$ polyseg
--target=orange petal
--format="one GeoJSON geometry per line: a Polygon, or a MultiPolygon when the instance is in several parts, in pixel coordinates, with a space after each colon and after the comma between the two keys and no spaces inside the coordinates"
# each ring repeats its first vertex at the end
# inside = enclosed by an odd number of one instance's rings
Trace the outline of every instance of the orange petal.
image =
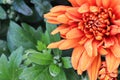
{"type": "Polygon", "coordinates": [[[60,40],[62,41],[54,42],[52,43],[47,46],[47,48],[58,48],[60,44],[64,42],[66,40],[60,40]]]}
{"type": "Polygon", "coordinates": [[[59,15],[57,18],[57,21],[61,23],[65,23],[64,24],[68,23],[69,19],[65,14],[61,14],[63,15],[59,15]]]}
{"type": "Polygon", "coordinates": [[[75,7],[67,9],[66,14],[70,19],[74,19],[74,18],[78,20],[76,21],[80,21],[81,15],[78,11],[78,8],[80,7],[77,7],[73,8],[75,7]]]}
{"type": "Polygon", "coordinates": [[[89,79],[92,80],[97,80],[98,74],[99,68],[100,70],[101,62],[101,57],[99,56],[97,56],[94,60],[91,65],[88,69],[87,72],[88,70],[89,79]]]}
{"type": "Polygon", "coordinates": [[[67,31],[68,33],[70,29],[69,25],[67,28],[60,30],[60,34],[62,35],[66,35],[67,31]]]}
{"type": "Polygon", "coordinates": [[[104,41],[104,46],[102,47],[106,48],[110,48],[109,47],[114,45],[114,39],[113,41],[112,37],[108,37],[110,38],[106,38],[102,41],[104,41]]]}
{"type": "Polygon", "coordinates": [[[86,3],[82,5],[81,6],[78,10],[79,13],[82,13],[89,12],[89,5],[90,4],[86,3]]]}
{"type": "Polygon", "coordinates": [[[87,1],[91,6],[96,5],[96,0],[87,0],[87,1]]]}
{"type": "Polygon", "coordinates": [[[84,47],[82,46],[77,46],[79,47],[75,47],[72,53],[72,57],[71,58],[72,65],[75,70],[77,69],[79,60],[84,50],[84,47]]]}
{"type": "Polygon", "coordinates": [[[85,34],[77,28],[73,28],[73,29],[69,31],[66,35],[66,38],[69,39],[78,38],[83,36],[85,34]],[[76,36],[76,34],[77,34],[77,35],[76,36]]]}
{"type": "Polygon", "coordinates": [[[60,5],[58,6],[56,6],[50,9],[50,12],[65,12],[69,7],[70,9],[70,6],[66,6],[60,5]]]}
{"type": "Polygon", "coordinates": [[[115,38],[113,38],[115,42],[113,46],[110,47],[110,49],[115,56],[116,57],[120,57],[120,46],[117,38],[113,37],[115,38]]]}
{"type": "Polygon", "coordinates": [[[102,3],[104,8],[108,8],[111,2],[110,1],[112,0],[102,0],[102,3]]]}
{"type": "Polygon", "coordinates": [[[75,22],[76,20],[76,22],[80,21],[81,18],[80,18],[68,13],[65,13],[65,14],[70,20],[69,19],[69,23],[71,19],[71,21],[75,22]]]}
{"type": "Polygon", "coordinates": [[[111,35],[115,35],[120,33],[120,26],[114,25],[109,26],[111,27],[110,33],[111,35]]]}
{"type": "Polygon", "coordinates": [[[79,42],[80,45],[86,44],[85,43],[88,39],[86,37],[82,37],[79,42]]]}
{"type": "Polygon", "coordinates": [[[86,51],[84,51],[79,61],[79,62],[77,70],[80,68],[80,70],[84,71],[88,69],[93,61],[95,57],[89,57],[86,51]]]}
{"type": "Polygon", "coordinates": [[[77,38],[79,39],[70,39],[66,40],[61,44],[60,44],[59,48],[60,50],[64,50],[72,48],[77,46],[78,45],[78,41],[81,39],[77,38]]]}
{"type": "Polygon", "coordinates": [[[48,20],[46,21],[52,24],[59,24],[61,23],[55,20],[48,20]]]}
{"type": "Polygon", "coordinates": [[[108,53],[106,49],[102,47],[99,47],[98,50],[99,54],[103,55],[107,55],[108,53]]]}
{"type": "Polygon", "coordinates": [[[116,7],[116,5],[120,4],[120,0],[111,0],[110,8],[111,7],[112,8],[116,7]]]}
{"type": "Polygon", "coordinates": [[[102,6],[102,0],[96,0],[97,7],[98,5],[99,7],[102,6]]]}
{"type": "Polygon", "coordinates": [[[106,55],[106,61],[108,72],[114,72],[114,70],[116,70],[118,68],[119,64],[119,58],[117,58],[112,54],[114,53],[108,52],[110,53],[106,55]]]}
{"type": "Polygon", "coordinates": [[[112,22],[116,25],[120,26],[120,19],[116,20],[115,20],[112,22]]]}
{"type": "Polygon", "coordinates": [[[93,39],[90,39],[86,41],[85,46],[84,44],[85,49],[90,57],[94,56],[93,55],[93,46],[92,45],[93,39]]]}
{"type": "Polygon", "coordinates": [[[119,15],[120,11],[120,5],[117,5],[116,7],[115,5],[114,12],[117,16],[118,17],[120,17],[120,13],[119,15]]]}
{"type": "Polygon", "coordinates": [[[79,5],[80,6],[88,1],[86,0],[76,0],[76,1],[79,5]]]}
{"type": "Polygon", "coordinates": [[[59,26],[50,33],[53,35],[59,32],[63,29],[65,29],[68,25],[63,24],[59,26]]]}
{"type": "Polygon", "coordinates": [[[72,6],[76,7],[79,6],[76,1],[77,0],[68,0],[72,5],[72,6]]]}

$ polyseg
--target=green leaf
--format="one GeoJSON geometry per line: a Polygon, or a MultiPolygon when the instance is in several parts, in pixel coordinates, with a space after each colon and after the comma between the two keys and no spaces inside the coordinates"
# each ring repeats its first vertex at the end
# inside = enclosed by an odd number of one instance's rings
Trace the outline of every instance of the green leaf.
{"type": "Polygon", "coordinates": [[[72,68],[71,61],[70,57],[62,57],[62,61],[64,69],[65,68],[72,68]]]}
{"type": "Polygon", "coordinates": [[[44,0],[31,0],[31,4],[32,2],[35,6],[36,11],[38,12],[41,17],[42,17],[44,13],[48,12],[51,7],[52,7],[50,3],[48,2],[50,1],[44,0]]]}
{"type": "Polygon", "coordinates": [[[23,80],[23,79],[26,80],[52,80],[52,75],[51,77],[48,70],[48,66],[41,66],[35,65],[37,66],[34,66],[24,69],[23,73],[21,74],[20,79],[23,80]]]}
{"type": "Polygon", "coordinates": [[[13,5],[14,10],[15,10],[20,13],[26,16],[29,16],[33,14],[32,10],[30,9],[24,1],[25,0],[15,0],[12,5],[13,5]]]}
{"type": "Polygon", "coordinates": [[[2,20],[7,18],[7,15],[4,9],[0,6],[0,19],[2,19],[2,20]]]}
{"type": "Polygon", "coordinates": [[[20,67],[21,61],[22,63],[22,58],[23,48],[21,47],[12,52],[9,58],[9,61],[8,61],[6,56],[3,54],[0,58],[0,80],[19,80],[19,76],[21,73],[22,69],[20,67]]]}
{"type": "Polygon", "coordinates": [[[64,70],[67,77],[67,80],[89,80],[87,79],[80,79],[81,77],[72,69],[66,69],[64,70]]]}
{"type": "Polygon", "coordinates": [[[42,42],[40,41],[38,41],[37,44],[36,48],[37,46],[37,50],[41,51],[47,49],[46,45],[42,42]]]}
{"type": "Polygon", "coordinates": [[[53,58],[51,54],[49,53],[36,53],[32,54],[29,54],[28,59],[32,61],[31,62],[41,65],[48,65],[52,63],[53,62],[53,58]]]}
{"type": "MultiPolygon", "coordinates": [[[[37,65],[27,68],[26,67],[20,76],[20,79],[23,80],[67,80],[66,77],[65,73],[61,68],[59,75],[55,76],[57,77],[52,77],[49,73],[49,66],[40,66],[37,65]]],[[[73,78],[73,80],[74,80],[74,79],[73,78]]]]}
{"type": "Polygon", "coordinates": [[[11,21],[10,24],[10,25],[7,36],[8,44],[9,49],[12,51],[21,46],[22,46],[26,49],[31,49],[29,48],[34,49],[35,49],[35,44],[36,46],[37,40],[41,39],[39,38],[40,36],[40,30],[36,30],[30,26],[24,23],[22,24],[23,28],[22,28],[17,24],[15,22],[11,21]]]}
{"type": "MultiPolygon", "coordinates": [[[[61,80],[62,79],[63,80],[67,80],[67,78],[63,69],[61,69],[59,75],[58,75],[52,79],[55,80],[61,80]]],[[[73,78],[73,80],[74,80],[74,79],[73,78]]]]}
{"type": "Polygon", "coordinates": [[[60,68],[60,67],[55,64],[51,64],[49,67],[49,71],[52,77],[53,76],[54,77],[58,75],[59,74],[61,69],[60,68]]]}

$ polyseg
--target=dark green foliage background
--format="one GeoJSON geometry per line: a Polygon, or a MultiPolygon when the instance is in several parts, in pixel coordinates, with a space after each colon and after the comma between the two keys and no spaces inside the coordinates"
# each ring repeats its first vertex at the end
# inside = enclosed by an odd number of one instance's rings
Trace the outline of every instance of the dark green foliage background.
{"type": "Polygon", "coordinates": [[[43,16],[46,13],[53,7],[57,5],[72,5],[66,0],[0,0],[0,80],[88,80],[87,74],[85,73],[81,76],[77,75],[76,71],[73,69],[70,60],[72,49],[71,50],[61,51],[57,49],[47,49],[47,45],[52,42],[58,41],[61,39],[60,38],[59,34],[53,35],[50,34],[52,30],[56,28],[58,26],[51,24],[47,23],[43,16]]]}

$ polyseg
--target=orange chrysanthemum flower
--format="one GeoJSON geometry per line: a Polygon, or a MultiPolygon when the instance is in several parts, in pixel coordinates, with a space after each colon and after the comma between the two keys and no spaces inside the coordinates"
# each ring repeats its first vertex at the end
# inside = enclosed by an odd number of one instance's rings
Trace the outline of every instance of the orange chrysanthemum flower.
{"type": "Polygon", "coordinates": [[[58,48],[62,50],[73,48],[73,51],[71,59],[72,64],[74,69],[77,70],[78,74],[82,74],[83,71],[87,70],[89,75],[90,80],[96,80],[98,75],[99,67],[100,69],[101,59],[101,55],[103,56],[104,54],[105,58],[108,72],[112,72],[118,68],[120,61],[120,13],[120,0],[69,0],[69,2],[73,5],[71,6],[66,6],[60,5],[52,8],[49,13],[45,14],[44,16],[47,20],[49,22],[55,24],[59,24],[59,26],[50,34],[55,34],[59,32],[62,38],[63,38],[61,41],[52,43],[49,46],[48,44],[48,48],[58,48]]]}
{"type": "Polygon", "coordinates": [[[118,70],[117,69],[110,73],[109,73],[107,69],[106,62],[102,62],[102,64],[99,71],[99,80],[117,80],[117,78],[116,78],[118,75],[118,70]]]}

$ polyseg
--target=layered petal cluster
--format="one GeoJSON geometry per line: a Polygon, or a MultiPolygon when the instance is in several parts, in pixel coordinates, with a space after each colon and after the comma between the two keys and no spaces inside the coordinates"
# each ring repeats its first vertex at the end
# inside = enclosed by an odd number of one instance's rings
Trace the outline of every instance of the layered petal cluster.
{"type": "Polygon", "coordinates": [[[90,78],[90,80],[96,80],[98,75],[98,73],[101,63],[101,56],[104,56],[105,58],[106,63],[108,72],[110,73],[117,69],[119,65],[120,61],[120,0],[69,0],[72,6],[65,6],[61,5],[53,7],[50,11],[50,12],[44,15],[48,22],[54,24],[58,24],[59,26],[54,30],[53,30],[51,34],[61,33],[60,34],[60,35],[62,38],[62,40],[58,42],[54,42],[49,45],[48,44],[48,48],[59,48],[60,50],[64,50],[68,49],[73,48],[73,51],[71,59],[72,64],[74,69],[77,70],[78,74],[82,74],[83,71],[87,70],[90,78]]]}
{"type": "Polygon", "coordinates": [[[101,64],[101,66],[99,72],[99,80],[117,80],[118,72],[118,70],[117,69],[112,72],[108,72],[106,62],[103,61],[101,64]]]}

